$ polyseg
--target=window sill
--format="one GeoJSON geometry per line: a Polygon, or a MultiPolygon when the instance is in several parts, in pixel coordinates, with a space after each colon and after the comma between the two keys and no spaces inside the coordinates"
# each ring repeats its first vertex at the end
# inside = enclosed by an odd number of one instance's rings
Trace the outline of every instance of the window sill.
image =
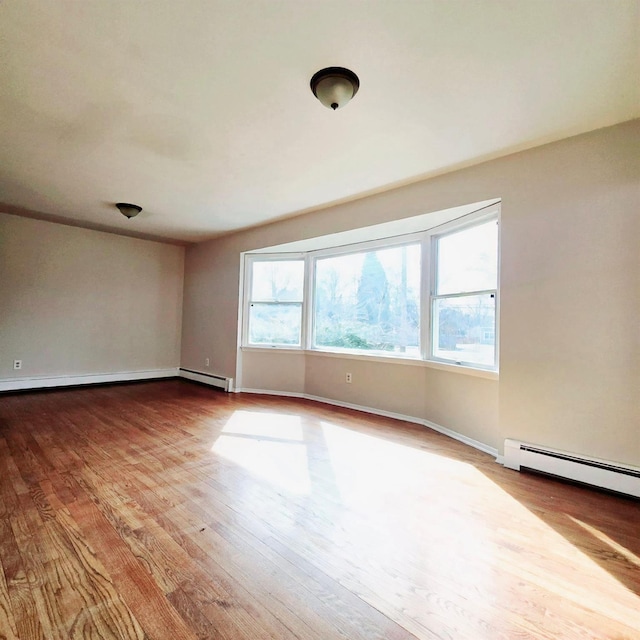
{"type": "Polygon", "coordinates": [[[292,355],[299,355],[369,361],[414,366],[430,368],[449,372],[492,380],[499,380],[499,372],[462,365],[430,360],[425,360],[394,355],[383,355],[379,354],[369,355],[346,351],[342,352],[316,350],[306,350],[298,348],[284,347],[265,347],[243,346],[242,351],[246,352],[269,353],[278,353],[292,355]]]}
{"type": "Polygon", "coordinates": [[[271,346],[267,347],[249,346],[242,346],[241,349],[244,352],[269,353],[279,353],[293,355],[304,355],[308,352],[298,347],[287,347],[271,346]]]}

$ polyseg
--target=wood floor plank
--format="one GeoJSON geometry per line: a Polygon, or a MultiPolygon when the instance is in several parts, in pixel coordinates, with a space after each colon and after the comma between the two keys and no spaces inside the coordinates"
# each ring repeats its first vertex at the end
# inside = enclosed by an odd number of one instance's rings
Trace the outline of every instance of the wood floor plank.
{"type": "Polygon", "coordinates": [[[212,576],[217,586],[221,591],[221,596],[204,607],[205,616],[217,617],[217,609],[221,608],[232,616],[235,622],[247,638],[299,638],[303,640],[314,639],[318,636],[312,630],[303,626],[295,613],[285,617],[286,623],[275,615],[279,603],[270,595],[263,592],[257,593],[258,583],[253,580],[248,581],[246,574],[233,571],[233,565],[227,558],[212,552],[209,537],[211,532],[207,532],[206,524],[197,512],[186,507],[184,501],[167,499],[157,502],[164,492],[161,488],[157,487],[157,494],[153,491],[143,489],[145,495],[140,495],[140,503],[147,504],[151,501],[165,506],[165,510],[159,513],[156,507],[158,521],[165,530],[194,558],[205,573],[212,576]]]}
{"type": "Polygon", "coordinates": [[[96,636],[102,638],[125,638],[133,640],[140,640],[147,637],[132,608],[126,600],[125,595],[107,569],[71,514],[66,509],[61,509],[56,522],[60,528],[55,537],[71,546],[75,556],[72,561],[56,564],[55,570],[82,600],[84,606],[78,607],[68,606],[69,633],[86,633],[90,629],[95,630],[96,636]]]}
{"type": "Polygon", "coordinates": [[[3,573],[2,580],[2,590],[0,591],[2,615],[2,633],[8,637],[23,638],[35,638],[42,637],[39,618],[33,615],[35,609],[27,582],[26,574],[22,566],[20,555],[9,521],[3,517],[0,521],[0,555],[3,573]]]}
{"type": "MultiPolygon", "coordinates": [[[[228,614],[228,595],[214,584],[211,578],[194,560],[156,521],[152,516],[146,513],[132,500],[127,502],[126,517],[129,523],[138,525],[136,529],[118,522],[116,512],[102,500],[98,499],[96,503],[129,547],[138,560],[142,562],[149,573],[179,613],[185,613],[184,617],[193,623],[197,623],[197,632],[201,633],[204,617],[193,610],[200,612],[212,603],[216,603],[220,608],[214,621],[208,621],[208,632],[211,637],[230,638],[240,638],[238,627],[228,614]]],[[[103,493],[110,495],[117,494],[112,487],[106,488],[103,482],[94,483],[96,498],[103,493]]]]}
{"type": "MultiPolygon", "coordinates": [[[[156,489],[171,504],[189,504],[189,512],[198,518],[196,522],[215,532],[220,545],[220,535],[225,544],[231,545],[230,549],[220,550],[207,545],[205,552],[212,557],[224,557],[249,558],[254,569],[259,565],[265,567],[264,572],[269,575],[268,583],[273,585],[283,600],[303,590],[304,602],[296,606],[299,615],[304,608],[312,607],[315,612],[309,616],[317,623],[318,618],[339,621],[338,628],[348,632],[347,637],[353,640],[364,638],[371,640],[378,638],[408,640],[414,636],[395,624],[358,598],[324,573],[307,565],[307,573],[300,571],[299,567],[304,561],[301,556],[288,553],[289,561],[266,544],[271,532],[263,528],[257,528],[256,522],[241,518],[238,513],[220,503],[209,493],[199,490],[195,477],[191,482],[181,483],[177,486],[163,486],[156,489]],[[204,505],[197,500],[204,497],[204,505]],[[271,566],[264,566],[268,560],[271,566]],[[227,521],[231,526],[224,526],[227,521]],[[277,577],[273,572],[277,570],[277,577]]],[[[240,574],[240,567],[233,567],[229,572],[234,575],[240,574]]],[[[337,633],[337,629],[325,630],[325,634],[337,633]]],[[[154,477],[149,471],[146,477],[154,477]]]]}
{"type": "MultiPolygon", "coordinates": [[[[9,448],[4,439],[0,439],[0,461],[0,519],[0,552],[8,600],[3,602],[3,608],[9,609],[14,623],[17,637],[26,640],[39,640],[45,638],[36,604],[30,586],[30,577],[19,543],[20,535],[26,528],[19,497],[26,495],[26,487],[22,485],[21,478],[13,460],[8,454],[9,448]]],[[[12,630],[10,626],[6,631],[7,635],[12,630]]]]}
{"type": "MultiPolygon", "coordinates": [[[[51,486],[48,478],[37,484],[37,478],[43,477],[47,470],[52,478],[51,467],[41,454],[34,450],[30,456],[16,450],[14,458],[8,461],[9,469],[16,460],[23,462],[26,472],[23,477],[15,467],[12,474],[19,504],[11,520],[27,576],[30,591],[46,640],[86,637],[143,639],[144,635],[139,625],[122,601],[103,567],[87,547],[75,524],[56,501],[56,496],[46,488],[51,486]],[[27,486],[27,481],[35,484],[27,486]]],[[[22,445],[33,446],[28,438],[23,438],[22,445]]]]}
{"type": "Polygon", "coordinates": [[[49,549],[55,550],[47,564],[49,577],[48,586],[55,585],[56,604],[64,612],[64,627],[68,638],[85,637],[142,639],[146,636],[134,615],[122,598],[111,577],[69,512],[52,491],[52,485],[45,486],[45,494],[56,509],[56,519],[45,523],[49,549]]]}
{"type": "MultiPolygon", "coordinates": [[[[2,640],[19,640],[17,629],[11,606],[10,598],[4,572],[4,568],[2,564],[2,554],[3,548],[0,546],[0,631],[2,640]]],[[[6,534],[0,525],[0,535],[6,534]]]]}
{"type": "MultiPolygon", "coordinates": [[[[330,552],[326,556],[320,541],[320,546],[307,547],[310,537],[302,535],[306,543],[297,548],[300,554],[316,564],[321,570],[328,571],[330,575],[336,576],[336,580],[349,582],[351,573],[362,573],[366,563],[359,559],[362,537],[357,544],[347,555],[348,561],[341,557],[336,568],[332,566],[335,560],[330,552]],[[343,572],[346,567],[347,573],[343,572]]],[[[435,621],[441,618],[446,619],[448,624],[451,625],[451,612],[456,610],[459,594],[450,589],[447,598],[447,589],[440,585],[439,591],[432,589],[436,597],[431,598],[429,609],[429,625],[433,625],[435,621]]],[[[394,620],[424,637],[438,637],[428,629],[430,628],[414,624],[420,619],[424,610],[424,606],[413,619],[396,613],[394,620]]],[[[384,602],[377,600],[375,592],[370,592],[360,583],[357,591],[361,597],[374,605],[384,609],[384,602]]],[[[277,501],[270,505],[269,495],[263,495],[260,491],[260,506],[268,505],[268,512],[273,519],[283,505],[279,505],[277,501]]],[[[276,533],[268,527],[256,535],[259,537],[277,535],[277,528],[286,529],[292,527],[287,513],[285,521],[275,527],[276,533]]],[[[320,539],[326,524],[315,510],[313,514],[315,525],[314,536],[320,539]]],[[[192,494],[199,484],[195,476],[191,481],[183,480],[175,485],[192,494]]],[[[242,510],[251,513],[253,524],[262,521],[259,513],[251,510],[253,502],[241,502],[242,510]]],[[[466,615],[457,617],[457,626],[460,631],[467,626],[466,618],[470,616],[469,612],[465,611],[466,615]]],[[[481,627],[487,632],[491,631],[488,624],[479,618],[472,628],[481,627]]],[[[227,493],[216,481],[207,480],[206,484],[211,485],[218,489],[217,493],[227,493]]],[[[424,582],[420,593],[423,595],[429,592],[427,585],[434,580],[430,578],[424,582]]],[[[362,535],[366,536],[371,524],[362,522],[362,535]]],[[[295,499],[288,498],[285,509],[289,511],[295,499]]],[[[296,546],[295,536],[287,539],[288,544],[296,546]]],[[[394,586],[391,582],[385,589],[391,594],[394,590],[394,586]]],[[[165,492],[173,492],[173,485],[161,488],[165,492]]],[[[294,505],[303,510],[307,508],[303,505],[294,505]]],[[[206,515],[202,515],[203,522],[208,522],[206,515]]],[[[150,476],[154,473],[149,470],[146,475],[150,476]]],[[[331,536],[324,532],[327,538],[331,536]]],[[[209,510],[212,504],[208,504],[209,510]]],[[[465,630],[470,633],[470,629],[465,630]]]]}
{"type": "Polygon", "coordinates": [[[83,535],[107,569],[125,602],[148,636],[153,640],[168,637],[176,637],[192,640],[195,636],[166,599],[163,592],[95,505],[87,497],[82,497],[66,506],[72,518],[78,523],[83,535]]]}
{"type": "Polygon", "coordinates": [[[30,568],[25,563],[15,531],[22,529],[21,514],[13,514],[10,522],[3,522],[0,532],[0,537],[2,541],[2,561],[6,582],[9,601],[8,603],[11,609],[18,637],[31,640],[45,638],[38,610],[38,604],[34,598],[31,589],[32,576],[28,573],[30,568]]]}
{"type": "Polygon", "coordinates": [[[630,640],[640,636],[640,502],[501,468],[488,456],[423,427],[303,400],[227,394],[178,380],[0,396],[0,638],[39,639],[121,638],[139,640],[416,640],[630,640]]]}

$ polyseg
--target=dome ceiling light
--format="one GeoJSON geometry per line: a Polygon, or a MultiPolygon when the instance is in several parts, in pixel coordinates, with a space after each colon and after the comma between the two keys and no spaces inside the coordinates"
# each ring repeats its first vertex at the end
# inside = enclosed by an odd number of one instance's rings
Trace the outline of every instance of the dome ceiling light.
{"type": "Polygon", "coordinates": [[[130,219],[138,215],[143,209],[139,206],[134,204],[126,203],[116,203],[115,207],[116,206],[124,216],[130,219]]]}
{"type": "Polygon", "coordinates": [[[329,67],[316,72],[312,77],[310,82],[311,90],[321,103],[328,108],[335,110],[345,106],[357,92],[359,88],[359,80],[356,74],[346,68],[338,67],[329,67]]]}

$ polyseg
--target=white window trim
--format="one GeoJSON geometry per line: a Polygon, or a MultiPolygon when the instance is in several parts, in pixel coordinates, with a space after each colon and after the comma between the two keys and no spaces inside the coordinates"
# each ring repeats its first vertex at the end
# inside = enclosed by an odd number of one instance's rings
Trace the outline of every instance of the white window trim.
{"type": "Polygon", "coordinates": [[[444,364],[461,366],[469,368],[494,372],[498,372],[499,356],[499,293],[500,273],[499,269],[500,259],[500,205],[496,204],[477,215],[471,214],[465,222],[456,224],[456,220],[439,227],[436,233],[431,233],[429,240],[430,249],[429,278],[429,288],[428,297],[426,301],[428,306],[427,317],[430,324],[433,323],[435,300],[478,295],[494,295],[495,304],[494,366],[484,365],[463,360],[456,360],[439,357],[435,355],[433,346],[434,333],[429,325],[429,350],[424,360],[444,364]],[[438,241],[442,238],[462,230],[466,230],[485,223],[495,219],[498,229],[498,248],[497,281],[495,289],[489,289],[469,291],[446,294],[437,294],[437,275],[438,241]]]}
{"type": "Polygon", "coordinates": [[[307,281],[306,270],[306,257],[304,253],[290,253],[286,254],[244,254],[243,259],[244,274],[243,279],[242,320],[242,338],[241,345],[244,347],[258,348],[280,349],[284,348],[291,349],[291,348],[300,350],[304,348],[305,342],[305,335],[304,324],[301,325],[301,341],[300,345],[293,345],[279,344],[267,345],[249,344],[249,332],[250,306],[252,302],[251,294],[252,288],[253,264],[257,262],[270,262],[299,261],[301,260],[305,262],[305,272],[303,286],[303,298],[301,303],[288,303],[291,304],[300,304],[302,312],[302,321],[304,321],[304,317],[308,310],[309,305],[305,303],[307,281]]]}
{"type": "Polygon", "coordinates": [[[314,327],[313,309],[314,305],[315,266],[315,263],[311,255],[307,253],[305,256],[305,279],[303,293],[303,303],[305,300],[307,304],[303,304],[301,338],[301,349],[306,350],[312,339],[314,327]]]}
{"type": "MultiPolygon", "coordinates": [[[[345,349],[333,349],[329,347],[318,347],[313,345],[314,329],[314,318],[313,310],[315,306],[315,267],[317,260],[321,259],[369,252],[379,250],[398,248],[418,245],[422,242],[423,233],[414,233],[385,239],[379,239],[340,247],[336,250],[328,249],[313,251],[308,253],[311,263],[310,291],[311,295],[308,299],[311,303],[307,305],[311,316],[310,332],[308,336],[308,341],[302,345],[308,351],[361,354],[367,352],[345,349]]],[[[371,356],[386,357],[379,352],[370,353],[371,356]]],[[[404,355],[403,360],[418,360],[404,355]]]]}
{"type": "Polygon", "coordinates": [[[460,218],[420,232],[304,252],[276,253],[243,253],[241,257],[242,276],[240,308],[243,314],[239,324],[240,351],[271,352],[275,351],[303,353],[322,356],[382,361],[387,362],[393,361],[497,379],[499,358],[499,341],[500,298],[499,293],[500,271],[500,202],[465,215],[460,218]],[[314,324],[313,310],[315,302],[315,263],[319,259],[411,245],[420,243],[421,251],[420,324],[420,358],[409,357],[394,353],[388,355],[357,350],[312,347],[314,324]],[[433,334],[431,330],[433,299],[450,296],[436,296],[437,239],[454,232],[481,224],[494,218],[498,225],[498,285],[496,289],[461,294],[495,293],[496,314],[495,327],[495,367],[439,358],[433,355],[433,334]],[[249,318],[252,266],[254,262],[288,261],[304,259],[304,277],[300,345],[254,345],[248,343],[249,318]]]}

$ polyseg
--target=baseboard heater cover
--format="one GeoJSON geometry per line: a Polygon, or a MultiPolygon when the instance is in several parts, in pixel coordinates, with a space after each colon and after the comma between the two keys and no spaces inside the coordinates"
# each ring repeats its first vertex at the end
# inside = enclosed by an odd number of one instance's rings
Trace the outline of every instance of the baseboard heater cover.
{"type": "Polygon", "coordinates": [[[528,469],[537,471],[640,498],[640,468],[620,464],[570,453],[537,445],[530,444],[511,439],[505,439],[504,466],[513,470],[528,469]]]}
{"type": "Polygon", "coordinates": [[[188,369],[180,368],[180,377],[183,377],[187,379],[223,389],[225,392],[229,392],[233,391],[233,378],[188,369]]]}

